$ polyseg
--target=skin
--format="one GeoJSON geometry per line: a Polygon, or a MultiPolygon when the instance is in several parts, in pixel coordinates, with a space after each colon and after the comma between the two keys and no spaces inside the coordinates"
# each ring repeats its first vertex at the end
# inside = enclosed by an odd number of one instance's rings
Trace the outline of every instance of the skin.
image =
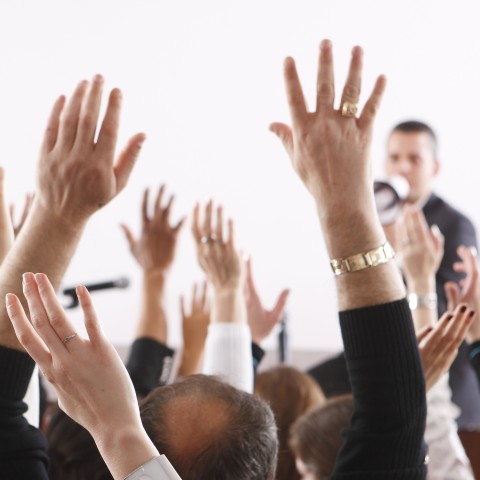
{"type": "Polygon", "coordinates": [[[393,131],[387,142],[387,148],[385,166],[387,176],[399,175],[403,177],[408,181],[410,188],[409,195],[407,199],[407,203],[420,205],[426,201],[430,195],[432,191],[433,182],[439,171],[440,166],[436,157],[432,138],[427,132],[409,132],[393,131]]]}
{"type": "Polygon", "coordinates": [[[184,220],[183,218],[173,226],[170,221],[170,214],[174,199],[172,194],[164,207],[162,206],[165,189],[164,185],[159,188],[153,207],[153,212],[149,214],[149,190],[145,189],[142,205],[142,224],[140,236],[136,238],[130,228],[126,224],[121,225],[132,255],[142,270],[143,280],[140,314],[137,330],[137,337],[149,337],[165,344],[167,340],[167,323],[165,305],[165,286],[171,266],[174,260],[177,246],[177,242],[184,220]]]}

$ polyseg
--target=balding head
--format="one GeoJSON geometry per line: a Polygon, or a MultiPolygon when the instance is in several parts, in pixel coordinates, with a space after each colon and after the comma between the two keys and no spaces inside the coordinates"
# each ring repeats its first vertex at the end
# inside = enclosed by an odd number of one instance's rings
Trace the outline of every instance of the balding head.
{"type": "Polygon", "coordinates": [[[155,390],[141,403],[141,417],[146,431],[160,452],[167,456],[183,480],[211,480],[228,478],[232,480],[273,480],[275,472],[277,449],[277,440],[275,423],[273,415],[266,403],[215,378],[202,375],[194,375],[167,386],[155,390]]]}

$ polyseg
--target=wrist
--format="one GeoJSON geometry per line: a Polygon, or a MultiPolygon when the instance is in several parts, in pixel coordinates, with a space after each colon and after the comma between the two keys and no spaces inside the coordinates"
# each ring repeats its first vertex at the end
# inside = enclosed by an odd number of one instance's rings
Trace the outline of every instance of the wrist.
{"type": "Polygon", "coordinates": [[[211,321],[213,323],[246,323],[247,321],[246,305],[243,290],[240,286],[233,288],[229,288],[215,289],[213,299],[211,321]]]}
{"type": "Polygon", "coordinates": [[[60,235],[77,236],[81,234],[87,222],[88,218],[76,218],[67,214],[65,215],[57,214],[54,210],[42,205],[40,201],[34,201],[28,216],[26,222],[32,221],[42,225],[45,231],[54,231],[56,235],[60,235]]]}
{"type": "Polygon", "coordinates": [[[92,432],[92,435],[98,448],[110,471],[115,479],[123,479],[133,471],[153,458],[160,455],[158,451],[146,433],[142,426],[140,421],[137,423],[125,426],[118,423],[110,429],[105,429],[99,432],[92,432]]]}
{"type": "Polygon", "coordinates": [[[165,285],[167,277],[167,272],[163,270],[153,271],[149,272],[145,271],[143,273],[143,283],[144,287],[151,291],[162,291],[165,285]]]}
{"type": "Polygon", "coordinates": [[[406,280],[408,293],[411,293],[419,295],[425,295],[431,293],[436,293],[436,284],[434,276],[426,276],[414,278],[406,276],[406,280]]]}

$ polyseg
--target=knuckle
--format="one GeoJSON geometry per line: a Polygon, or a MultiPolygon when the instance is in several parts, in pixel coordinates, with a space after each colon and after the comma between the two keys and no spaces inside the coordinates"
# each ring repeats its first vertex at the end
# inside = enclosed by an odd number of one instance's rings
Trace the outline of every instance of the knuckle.
{"type": "Polygon", "coordinates": [[[317,92],[318,92],[318,96],[322,98],[326,97],[329,98],[334,95],[334,87],[332,83],[328,83],[324,82],[319,84],[317,92]]]}
{"type": "Polygon", "coordinates": [[[44,324],[44,319],[41,315],[34,313],[32,313],[31,316],[31,322],[35,329],[39,329],[43,328],[44,324]]]}
{"type": "Polygon", "coordinates": [[[62,315],[54,314],[52,315],[50,315],[49,321],[51,325],[54,329],[60,328],[63,324],[63,318],[60,316],[62,315]]]}
{"type": "Polygon", "coordinates": [[[345,86],[343,94],[345,98],[351,99],[355,99],[355,100],[359,97],[360,93],[360,91],[359,87],[350,84],[345,86]]]}
{"type": "Polygon", "coordinates": [[[96,124],[96,119],[90,114],[86,114],[82,119],[82,126],[87,129],[92,129],[96,124]]]}

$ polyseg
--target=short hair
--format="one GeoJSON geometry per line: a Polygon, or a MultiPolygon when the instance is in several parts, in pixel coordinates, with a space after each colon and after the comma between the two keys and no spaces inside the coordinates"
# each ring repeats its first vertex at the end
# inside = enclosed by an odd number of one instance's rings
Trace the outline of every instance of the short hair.
{"type": "Polygon", "coordinates": [[[266,370],[256,376],[254,392],[269,404],[274,413],[278,431],[279,447],[277,466],[277,479],[299,480],[300,476],[297,471],[295,463],[295,457],[288,444],[290,428],[297,419],[312,409],[325,403],[325,397],[320,387],[311,376],[293,367],[283,365],[266,370]]]}
{"type": "Polygon", "coordinates": [[[349,394],[330,398],[325,404],[301,417],[292,425],[289,445],[293,451],[314,474],[319,479],[329,478],[333,472],[337,456],[343,443],[342,431],[348,427],[353,411],[353,396],[349,394]]]}
{"type": "Polygon", "coordinates": [[[398,124],[392,129],[391,133],[397,132],[410,133],[424,133],[428,134],[431,138],[433,145],[433,150],[435,155],[436,155],[438,143],[437,137],[433,129],[427,124],[423,122],[416,120],[408,120],[398,124]]]}
{"type": "Polygon", "coordinates": [[[160,453],[165,454],[183,480],[272,480],[275,476],[278,444],[274,417],[272,411],[264,401],[229,385],[214,377],[203,375],[190,375],[170,385],[160,387],[151,392],[140,404],[140,413],[144,428],[160,453]],[[184,441],[178,441],[178,437],[182,437],[184,441]],[[195,435],[201,439],[195,441],[195,435]]]}

